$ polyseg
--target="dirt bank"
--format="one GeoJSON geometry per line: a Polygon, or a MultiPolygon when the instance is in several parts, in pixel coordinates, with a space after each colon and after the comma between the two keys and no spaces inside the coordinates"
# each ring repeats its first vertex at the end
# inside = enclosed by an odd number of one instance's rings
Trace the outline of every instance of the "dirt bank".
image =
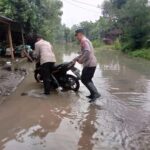
{"type": "Polygon", "coordinates": [[[16,71],[12,72],[4,70],[1,70],[0,73],[0,94],[1,96],[5,96],[10,95],[10,93],[14,91],[16,88],[21,82],[24,78],[26,74],[26,72],[21,70],[16,71]]]}
{"type": "Polygon", "coordinates": [[[16,60],[15,62],[11,63],[11,67],[10,67],[11,69],[6,68],[5,66],[6,62],[10,61],[6,59],[2,59],[2,61],[0,63],[0,96],[7,96],[11,94],[23,80],[26,75],[27,74],[26,69],[22,68],[21,65],[22,67],[22,62],[23,62],[27,59],[16,60]]]}

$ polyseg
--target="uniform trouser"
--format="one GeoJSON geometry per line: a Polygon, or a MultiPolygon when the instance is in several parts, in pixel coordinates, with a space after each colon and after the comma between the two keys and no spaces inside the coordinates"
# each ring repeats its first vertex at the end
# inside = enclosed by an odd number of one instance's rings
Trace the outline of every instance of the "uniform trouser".
{"type": "Polygon", "coordinates": [[[44,93],[46,94],[50,94],[51,82],[52,79],[51,74],[54,67],[54,64],[56,63],[48,62],[41,65],[41,71],[43,79],[44,89],[44,93]]]}
{"type": "Polygon", "coordinates": [[[93,96],[96,94],[98,94],[98,92],[92,80],[93,77],[95,73],[96,67],[85,67],[82,72],[81,80],[82,82],[87,88],[90,92],[92,97],[93,96]]]}

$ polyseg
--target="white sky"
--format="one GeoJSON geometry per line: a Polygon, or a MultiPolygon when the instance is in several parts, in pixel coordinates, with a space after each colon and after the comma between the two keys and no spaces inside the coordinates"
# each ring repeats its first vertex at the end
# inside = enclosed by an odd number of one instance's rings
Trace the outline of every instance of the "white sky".
{"type": "Polygon", "coordinates": [[[102,9],[95,7],[99,5],[101,6],[104,1],[105,0],[62,0],[63,2],[63,7],[62,11],[63,9],[62,23],[66,24],[69,27],[73,26],[74,24],[78,24],[83,21],[94,21],[98,19],[99,19],[99,18],[101,14],[101,10],[102,9]]]}

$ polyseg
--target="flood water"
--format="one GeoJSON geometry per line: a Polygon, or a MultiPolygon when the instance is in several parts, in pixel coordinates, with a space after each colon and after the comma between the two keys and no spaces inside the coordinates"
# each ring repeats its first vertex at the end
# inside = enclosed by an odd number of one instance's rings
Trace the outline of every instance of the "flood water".
{"type": "MultiPolygon", "coordinates": [[[[0,150],[78,150],[150,150],[150,68],[150,62],[144,60],[129,58],[119,52],[110,50],[97,50],[96,55],[98,59],[98,65],[94,80],[97,87],[102,96],[95,104],[89,104],[85,96],[89,94],[85,87],[81,84],[80,92],[76,93],[72,92],[58,93],[53,90],[51,96],[42,96],[42,85],[35,82],[33,77],[34,65],[29,63],[23,65],[27,68],[29,73],[27,77],[24,81],[12,95],[8,97],[3,97],[4,101],[0,106],[0,150]],[[28,95],[21,96],[24,91],[28,95]]],[[[77,53],[59,49],[56,53],[59,62],[68,61],[75,57],[77,53]]],[[[81,69],[81,66],[77,64],[77,67],[81,69]]]]}

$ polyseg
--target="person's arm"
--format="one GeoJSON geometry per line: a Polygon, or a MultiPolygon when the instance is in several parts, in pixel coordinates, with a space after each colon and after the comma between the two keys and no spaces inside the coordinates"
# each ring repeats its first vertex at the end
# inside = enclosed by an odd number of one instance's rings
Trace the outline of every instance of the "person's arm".
{"type": "Polygon", "coordinates": [[[81,56],[80,54],[76,59],[77,62],[81,64],[82,64],[87,60],[89,59],[90,51],[90,46],[88,42],[86,41],[85,41],[81,44],[82,50],[81,56]]]}
{"type": "Polygon", "coordinates": [[[79,56],[77,62],[81,64],[83,64],[87,59],[88,61],[89,55],[89,51],[87,50],[83,50],[82,54],[79,56]]]}

